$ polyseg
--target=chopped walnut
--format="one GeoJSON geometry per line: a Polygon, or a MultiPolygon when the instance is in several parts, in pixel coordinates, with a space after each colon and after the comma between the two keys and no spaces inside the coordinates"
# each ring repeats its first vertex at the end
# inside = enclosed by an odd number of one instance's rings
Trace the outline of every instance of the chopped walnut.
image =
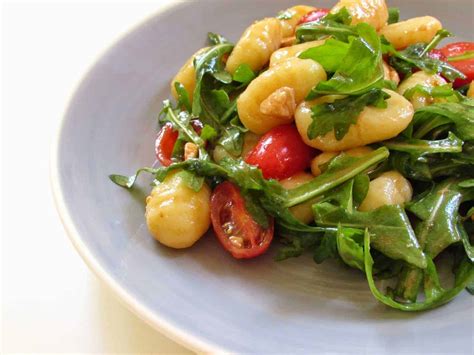
{"type": "Polygon", "coordinates": [[[283,87],[276,90],[265,99],[260,105],[260,110],[263,114],[288,118],[293,117],[296,109],[295,89],[288,87],[283,87]]]}
{"type": "Polygon", "coordinates": [[[184,147],[184,160],[187,160],[193,158],[197,158],[198,154],[198,148],[196,144],[189,142],[187,142],[184,147]]]}

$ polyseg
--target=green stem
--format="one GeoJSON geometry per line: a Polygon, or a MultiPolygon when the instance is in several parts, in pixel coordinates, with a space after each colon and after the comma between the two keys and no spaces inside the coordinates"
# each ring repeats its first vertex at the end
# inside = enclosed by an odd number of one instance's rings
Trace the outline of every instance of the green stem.
{"type": "Polygon", "coordinates": [[[288,196],[284,207],[291,207],[302,203],[326,192],[363,172],[371,166],[384,160],[389,156],[388,148],[382,147],[360,158],[356,161],[337,171],[324,173],[311,181],[296,188],[288,190],[288,196]]]}
{"type": "Polygon", "coordinates": [[[454,56],[448,58],[448,62],[454,62],[463,60],[472,59],[474,58],[474,51],[467,51],[460,55],[454,56]]]}
{"type": "Polygon", "coordinates": [[[420,55],[420,58],[424,56],[438,45],[444,38],[452,36],[450,32],[444,29],[442,29],[437,32],[435,36],[430,43],[427,44],[423,51],[420,55]]]}

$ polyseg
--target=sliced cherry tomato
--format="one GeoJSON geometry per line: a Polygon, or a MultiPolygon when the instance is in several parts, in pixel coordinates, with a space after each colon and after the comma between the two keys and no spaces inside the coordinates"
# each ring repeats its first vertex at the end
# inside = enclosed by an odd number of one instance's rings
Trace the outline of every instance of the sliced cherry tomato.
{"type": "Polygon", "coordinates": [[[190,122],[193,128],[196,132],[199,136],[200,135],[203,128],[204,127],[201,121],[197,119],[193,119],[195,120],[191,120],[191,122],[190,122]]]}
{"type": "Polygon", "coordinates": [[[155,143],[155,150],[156,156],[163,166],[167,166],[171,165],[172,161],[171,159],[173,150],[178,137],[178,131],[174,130],[173,126],[169,121],[164,125],[163,125],[157,136],[155,143]]]}
{"type": "Polygon", "coordinates": [[[456,79],[452,86],[456,88],[468,84],[474,80],[474,42],[459,42],[455,43],[450,43],[439,50],[448,59],[448,63],[462,72],[466,75],[467,79],[456,79]]]}
{"type": "Polygon", "coordinates": [[[274,229],[274,222],[272,218],[269,218],[269,227],[265,230],[254,220],[245,207],[245,201],[237,186],[227,181],[218,185],[213,192],[211,199],[211,219],[214,231],[219,241],[225,249],[238,259],[255,257],[265,252],[269,247],[273,237],[274,229]]]}
{"type": "Polygon", "coordinates": [[[317,21],[327,15],[330,11],[330,9],[324,8],[320,8],[309,12],[305,15],[299,20],[298,25],[309,22],[317,21]]]}
{"type": "Polygon", "coordinates": [[[301,138],[294,124],[292,124],[278,126],[272,129],[262,136],[257,144],[252,151],[250,151],[245,160],[247,163],[258,166],[262,171],[265,178],[285,179],[309,167],[311,160],[315,153],[314,149],[306,145],[301,138]]]}

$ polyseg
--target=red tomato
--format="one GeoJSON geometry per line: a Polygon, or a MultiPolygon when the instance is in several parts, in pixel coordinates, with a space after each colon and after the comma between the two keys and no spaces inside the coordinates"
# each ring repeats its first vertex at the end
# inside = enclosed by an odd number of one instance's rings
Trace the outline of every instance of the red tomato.
{"type": "Polygon", "coordinates": [[[446,62],[447,60],[446,56],[438,49],[432,49],[428,54],[429,57],[433,59],[438,59],[438,60],[446,62]]]}
{"type": "Polygon", "coordinates": [[[178,137],[178,131],[175,130],[170,122],[167,122],[161,129],[158,134],[155,143],[155,150],[156,156],[163,166],[167,166],[171,165],[172,161],[171,159],[173,150],[178,137]]]}
{"type": "Polygon", "coordinates": [[[241,259],[246,259],[255,257],[265,252],[268,248],[272,240],[274,231],[274,223],[273,219],[269,219],[270,225],[268,229],[264,229],[256,223],[245,207],[245,202],[238,188],[230,182],[226,181],[218,185],[213,192],[211,199],[211,219],[214,231],[219,241],[226,250],[231,253],[234,258],[241,259]]]}
{"type": "Polygon", "coordinates": [[[309,167],[312,158],[314,154],[314,150],[303,142],[294,124],[292,124],[278,126],[272,129],[262,136],[256,146],[249,153],[245,159],[247,163],[258,166],[262,171],[265,178],[285,179],[309,167]]]}
{"type": "Polygon", "coordinates": [[[456,79],[453,85],[456,88],[468,84],[474,80],[474,42],[458,42],[449,44],[440,49],[440,51],[444,56],[448,58],[448,62],[450,64],[465,74],[467,78],[465,79],[456,79]],[[460,56],[462,55],[467,55],[469,58],[458,60],[452,57],[460,56]],[[470,51],[472,55],[468,55],[470,51]],[[449,60],[450,58],[453,60],[449,60]]]}
{"type": "Polygon", "coordinates": [[[298,25],[305,23],[310,22],[316,21],[327,15],[329,13],[330,9],[325,8],[321,8],[309,12],[305,15],[299,20],[298,25]]]}

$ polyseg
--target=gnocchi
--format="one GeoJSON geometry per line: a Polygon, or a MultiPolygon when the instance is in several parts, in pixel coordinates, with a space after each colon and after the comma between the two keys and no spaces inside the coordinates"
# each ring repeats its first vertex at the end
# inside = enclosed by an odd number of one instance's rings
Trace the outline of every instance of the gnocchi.
{"type": "Polygon", "coordinates": [[[364,22],[374,26],[377,31],[387,24],[388,16],[388,9],[385,0],[340,0],[331,10],[332,13],[336,13],[345,7],[352,17],[352,24],[354,25],[358,23],[364,22]]]}
{"type": "MultiPolygon", "coordinates": [[[[328,162],[338,155],[340,152],[323,152],[312,159],[311,166],[311,171],[314,176],[318,176],[322,173],[321,166],[328,162]]],[[[354,148],[344,151],[344,153],[350,156],[355,157],[359,157],[367,154],[373,151],[373,149],[369,147],[365,146],[354,148]]]]}
{"type": "MultiPolygon", "coordinates": [[[[313,199],[304,203],[291,207],[290,210],[294,217],[300,221],[307,224],[313,221],[314,218],[312,210],[312,206],[316,201],[313,199]]],[[[292,189],[297,187],[312,180],[314,176],[310,174],[305,172],[301,172],[290,177],[286,179],[280,180],[280,184],[286,189],[292,189]]]]}
{"type": "MultiPolygon", "coordinates": [[[[413,118],[414,112],[413,105],[402,96],[397,93],[390,90],[383,90],[391,96],[386,101],[388,106],[384,109],[367,106],[358,117],[356,124],[351,125],[346,135],[340,140],[336,139],[333,131],[329,132],[325,136],[309,139],[307,133],[308,128],[312,121],[311,113],[312,115],[311,107],[324,102],[328,102],[328,97],[323,97],[309,102],[305,101],[298,106],[295,115],[295,121],[299,132],[303,140],[309,145],[322,151],[335,152],[349,149],[389,139],[395,137],[406,128],[413,118]]],[[[329,99],[333,101],[338,97],[334,95],[329,99]]]]}
{"type": "MultiPolygon", "coordinates": [[[[400,95],[404,95],[406,91],[418,85],[430,87],[434,87],[443,85],[447,84],[446,80],[439,75],[435,74],[428,74],[423,71],[420,71],[415,73],[403,81],[399,86],[397,90],[400,95]]],[[[423,95],[419,93],[414,93],[414,95],[409,99],[415,109],[443,100],[423,95]]]]}
{"type": "Polygon", "coordinates": [[[308,49],[319,46],[325,43],[325,40],[315,40],[317,41],[312,41],[299,44],[279,49],[272,54],[270,58],[270,62],[269,66],[271,67],[286,60],[290,58],[297,57],[303,52],[308,49]]]}
{"type": "Polygon", "coordinates": [[[400,82],[400,78],[399,75],[396,70],[389,65],[384,61],[382,61],[384,74],[384,79],[387,80],[393,81],[397,86],[400,82]]]}
{"type": "Polygon", "coordinates": [[[371,211],[385,205],[392,205],[403,204],[410,201],[412,197],[413,190],[410,182],[397,171],[388,171],[378,177],[370,182],[367,195],[359,207],[359,211],[371,211]]]}
{"type": "Polygon", "coordinates": [[[326,73],[320,64],[312,60],[308,59],[291,58],[270,68],[252,81],[246,89],[240,96],[237,102],[238,113],[241,121],[245,127],[254,133],[258,134],[262,134],[274,127],[292,122],[294,117],[280,116],[266,114],[261,111],[261,103],[276,91],[281,88],[286,87],[294,89],[294,97],[296,104],[300,103],[314,86],[321,81],[326,80],[326,73]]]}
{"type": "Polygon", "coordinates": [[[210,189],[206,184],[197,192],[188,187],[183,180],[178,171],[169,174],[163,182],[156,186],[146,200],[146,222],[149,230],[153,237],[161,243],[169,247],[178,249],[190,247],[205,234],[210,225],[210,189]]]}
{"type": "Polygon", "coordinates": [[[174,85],[175,82],[179,82],[183,85],[187,92],[191,101],[192,101],[193,93],[195,88],[196,82],[196,75],[194,65],[194,58],[198,55],[206,51],[209,47],[206,47],[199,50],[191,56],[181,68],[172,80],[170,84],[170,89],[173,96],[176,100],[178,97],[178,95],[174,85]]]}
{"type": "Polygon", "coordinates": [[[296,27],[301,18],[309,12],[315,10],[316,8],[311,6],[301,5],[296,5],[284,11],[284,13],[288,15],[289,18],[280,20],[282,27],[282,34],[283,38],[289,37],[293,36],[296,27]]]}
{"type": "Polygon", "coordinates": [[[417,43],[429,43],[435,36],[438,30],[442,29],[442,25],[440,21],[433,17],[429,16],[422,17],[417,17],[404,21],[388,25],[382,28],[379,33],[385,37],[396,49],[401,49],[417,43]]]}
{"type": "Polygon", "coordinates": [[[263,68],[268,62],[272,53],[280,47],[282,40],[282,29],[281,22],[275,18],[266,18],[251,25],[244,33],[235,46],[228,59],[226,65],[226,70],[232,74],[242,64],[247,64],[253,71],[257,71],[263,68]]]}

